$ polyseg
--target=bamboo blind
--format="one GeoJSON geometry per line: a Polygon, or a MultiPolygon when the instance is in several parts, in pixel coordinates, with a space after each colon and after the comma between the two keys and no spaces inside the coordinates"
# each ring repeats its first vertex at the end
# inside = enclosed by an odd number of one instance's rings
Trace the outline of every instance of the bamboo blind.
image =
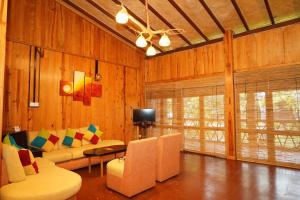
{"type": "Polygon", "coordinates": [[[146,102],[148,107],[156,109],[156,125],[153,131],[155,136],[167,134],[175,132],[181,132],[184,136],[184,149],[188,151],[192,151],[221,157],[225,157],[225,146],[224,109],[224,77],[211,77],[209,78],[197,79],[185,81],[171,82],[169,83],[150,85],[146,87],[146,102]]]}
{"type": "Polygon", "coordinates": [[[236,134],[237,158],[241,160],[257,162],[284,166],[300,168],[300,66],[287,67],[275,69],[262,70],[250,72],[244,72],[235,74],[235,87],[236,109],[236,134]]]}

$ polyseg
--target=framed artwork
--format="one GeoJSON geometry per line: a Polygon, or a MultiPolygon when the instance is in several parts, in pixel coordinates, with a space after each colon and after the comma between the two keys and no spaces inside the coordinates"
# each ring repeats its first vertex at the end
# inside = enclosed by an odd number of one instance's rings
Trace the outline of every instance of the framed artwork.
{"type": "Polygon", "coordinates": [[[85,83],[84,85],[85,79],[85,74],[84,72],[76,71],[74,73],[74,81],[73,85],[74,83],[73,100],[76,101],[83,101],[84,95],[85,83]]]}
{"type": "Polygon", "coordinates": [[[101,85],[97,83],[92,83],[92,87],[91,94],[92,97],[101,97],[102,95],[102,85],[101,85]]]}
{"type": "Polygon", "coordinates": [[[71,81],[67,81],[61,80],[60,83],[60,95],[63,96],[73,96],[73,83],[71,81]]]}
{"type": "Polygon", "coordinates": [[[91,105],[91,99],[92,83],[92,78],[90,77],[85,77],[85,85],[84,83],[85,87],[84,91],[83,104],[86,105],[91,105]]]}
{"type": "Polygon", "coordinates": [[[75,71],[74,72],[73,82],[71,81],[61,80],[60,83],[60,90],[59,92],[61,96],[73,96],[73,100],[76,101],[82,101],[84,105],[90,106],[91,104],[91,97],[101,97],[102,95],[102,85],[98,83],[93,82],[92,78],[88,76],[85,76],[85,72],[75,71]]]}

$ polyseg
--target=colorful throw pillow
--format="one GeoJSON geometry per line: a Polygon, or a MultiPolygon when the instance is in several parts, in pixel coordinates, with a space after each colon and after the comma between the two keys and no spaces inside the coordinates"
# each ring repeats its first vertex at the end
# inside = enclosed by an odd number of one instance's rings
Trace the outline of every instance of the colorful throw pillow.
{"type": "Polygon", "coordinates": [[[81,146],[81,142],[83,138],[84,134],[76,130],[72,129],[67,129],[66,134],[64,138],[63,143],[65,146],[72,147],[79,147],[81,146]]]}
{"type": "Polygon", "coordinates": [[[18,152],[20,160],[26,175],[33,175],[38,173],[38,166],[31,151],[27,149],[20,149],[18,152]]]}
{"type": "Polygon", "coordinates": [[[18,146],[14,138],[9,134],[8,134],[4,137],[3,142],[5,144],[10,145],[16,147],[18,149],[23,148],[21,147],[19,145],[18,146]]]}
{"type": "Polygon", "coordinates": [[[43,150],[44,151],[48,152],[53,150],[55,144],[58,142],[59,138],[60,137],[54,136],[56,135],[50,133],[49,131],[43,129],[39,131],[38,135],[31,143],[32,146],[43,150]]]}
{"type": "Polygon", "coordinates": [[[92,124],[90,124],[88,128],[84,131],[84,135],[83,138],[89,141],[93,144],[97,144],[100,139],[100,138],[103,133],[103,132],[97,129],[97,127],[96,127],[92,124]]]}

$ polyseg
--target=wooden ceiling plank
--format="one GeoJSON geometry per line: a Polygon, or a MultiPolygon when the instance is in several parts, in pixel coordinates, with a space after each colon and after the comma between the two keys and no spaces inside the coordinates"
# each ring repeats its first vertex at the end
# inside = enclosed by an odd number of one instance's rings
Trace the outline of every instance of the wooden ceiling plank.
{"type": "Polygon", "coordinates": [[[248,31],[250,30],[248,25],[243,15],[242,14],[242,13],[236,1],[237,0],[231,0],[232,3],[238,15],[244,26],[247,31],[248,31]]]}
{"type": "Polygon", "coordinates": [[[179,12],[192,27],[199,33],[202,38],[204,38],[205,42],[206,41],[210,40],[208,38],[200,29],[187,14],[180,8],[174,0],[168,0],[171,5],[179,12]]]}
{"type": "Polygon", "coordinates": [[[272,12],[270,5],[268,0],[264,0],[264,3],[268,13],[270,20],[273,26],[275,23],[275,22],[272,12]]]}
{"type": "Polygon", "coordinates": [[[298,18],[297,18],[290,20],[282,22],[267,26],[251,30],[237,34],[233,35],[234,38],[242,37],[243,36],[256,33],[269,30],[272,29],[286,26],[297,23],[300,23],[300,17],[298,18]]]}
{"type": "Polygon", "coordinates": [[[199,0],[199,1],[203,7],[210,16],[212,19],[222,32],[223,33],[225,33],[225,30],[221,23],[219,21],[208,6],[204,0],[199,0]]]}
{"type": "MultiPolygon", "coordinates": [[[[276,24],[251,30],[237,34],[233,35],[233,38],[236,38],[260,32],[265,31],[276,28],[287,26],[293,24],[300,23],[300,16],[299,18],[293,19],[288,21],[277,23],[276,24]]],[[[181,47],[173,50],[167,51],[164,52],[151,57],[146,58],[149,59],[161,56],[173,53],[190,49],[196,48],[207,45],[223,41],[223,38],[218,38],[213,40],[212,40],[205,42],[203,42],[198,44],[190,45],[192,46],[181,47]]]]}
{"type": "Polygon", "coordinates": [[[64,0],[62,1],[71,7],[75,10],[81,13],[87,17],[88,18],[94,21],[99,25],[103,27],[112,33],[125,41],[130,44],[134,46],[135,46],[135,43],[130,40],[119,33],[113,29],[102,22],[92,15],[90,14],[86,11],[73,3],[69,0],[64,0]]]}
{"type": "MultiPolygon", "coordinates": [[[[115,17],[99,5],[95,2],[92,0],[87,0],[88,4],[89,3],[98,10],[100,11],[108,17],[112,19],[113,20],[115,20],[115,17]]],[[[128,31],[134,35],[136,35],[136,32],[131,29],[127,26],[124,26],[128,31]]],[[[161,52],[163,52],[158,46],[154,45],[153,45],[155,48],[161,52]]],[[[133,41],[134,45],[136,44],[133,41]]]]}
{"type": "MultiPolygon", "coordinates": [[[[173,25],[168,22],[159,12],[150,5],[148,3],[148,9],[162,21],[170,28],[172,29],[176,29],[173,25]]],[[[187,43],[187,44],[192,45],[192,43],[185,37],[181,34],[177,35],[187,43]]],[[[145,0],[138,0],[142,3],[145,4],[145,0]]]]}

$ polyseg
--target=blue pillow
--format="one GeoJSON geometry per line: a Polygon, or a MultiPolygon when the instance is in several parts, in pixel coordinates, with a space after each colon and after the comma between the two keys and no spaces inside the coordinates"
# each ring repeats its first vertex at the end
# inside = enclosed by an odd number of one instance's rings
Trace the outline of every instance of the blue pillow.
{"type": "Polygon", "coordinates": [[[8,134],[4,137],[3,142],[5,144],[10,145],[16,147],[17,149],[21,149],[22,147],[18,145],[17,144],[14,138],[9,134],[8,134]]]}
{"type": "Polygon", "coordinates": [[[69,136],[65,136],[63,142],[64,145],[71,147],[73,142],[73,138],[69,136]]]}
{"type": "Polygon", "coordinates": [[[45,138],[38,136],[31,142],[31,145],[38,148],[42,148],[43,146],[47,141],[45,138]]]}

